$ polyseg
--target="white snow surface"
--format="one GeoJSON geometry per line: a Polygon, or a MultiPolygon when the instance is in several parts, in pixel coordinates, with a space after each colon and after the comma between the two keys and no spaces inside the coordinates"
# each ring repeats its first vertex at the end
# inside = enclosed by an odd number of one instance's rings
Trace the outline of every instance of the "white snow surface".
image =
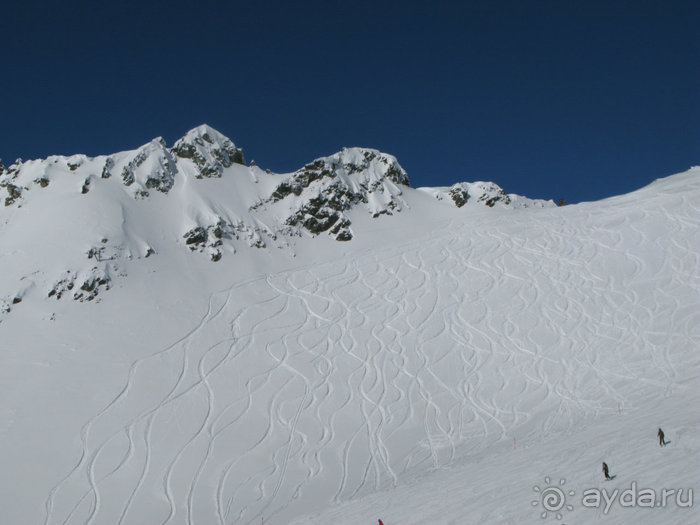
{"type": "MultiPolygon", "coordinates": [[[[683,500],[699,486],[700,172],[698,168],[660,180],[631,194],[572,206],[454,206],[446,188],[414,190],[385,171],[396,159],[373,150],[353,149],[320,160],[335,171],[282,198],[270,199],[282,180],[299,181],[301,171],[281,176],[232,162],[205,145],[209,176],[203,176],[194,159],[179,157],[158,138],[138,150],[102,157],[51,157],[7,168],[0,181],[20,189],[20,195],[0,211],[0,288],[4,312],[0,316],[0,506],[2,523],[87,524],[378,523],[387,525],[434,523],[698,523],[698,511],[670,500],[665,508],[582,506],[586,489],[684,489],[683,500]],[[288,223],[288,218],[336,183],[348,202],[339,213],[351,223],[352,241],[342,242],[288,223]],[[542,491],[551,485],[566,490],[566,506],[543,517],[542,491]],[[208,232],[206,243],[186,245],[183,234],[199,226],[208,232]],[[599,465],[606,461],[615,479],[604,483],[599,465]],[[657,427],[666,431],[667,447],[658,446],[657,427]]],[[[199,127],[181,139],[207,136],[231,153],[236,146],[213,130],[199,127]]]]}

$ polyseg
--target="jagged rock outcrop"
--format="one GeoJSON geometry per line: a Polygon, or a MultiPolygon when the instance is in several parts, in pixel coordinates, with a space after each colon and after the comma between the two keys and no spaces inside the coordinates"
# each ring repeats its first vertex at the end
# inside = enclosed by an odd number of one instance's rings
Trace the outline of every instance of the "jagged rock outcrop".
{"type": "Polygon", "coordinates": [[[289,200],[291,213],[284,223],[290,226],[301,226],[313,235],[327,231],[338,240],[344,241],[352,239],[351,222],[345,212],[359,204],[376,217],[383,214],[391,215],[395,211],[399,211],[406,205],[402,198],[401,186],[409,186],[409,180],[406,173],[394,157],[375,150],[362,148],[346,148],[336,154],[313,161],[284,179],[273,191],[269,201],[274,202],[289,200]]]}
{"type": "Polygon", "coordinates": [[[5,184],[5,188],[8,194],[5,200],[5,206],[9,206],[13,204],[18,199],[21,197],[22,191],[20,187],[10,183],[5,184]]]}
{"type": "Polygon", "coordinates": [[[248,247],[263,248],[267,246],[265,239],[275,240],[276,236],[271,231],[249,225],[242,220],[235,223],[219,218],[215,223],[204,226],[196,226],[183,234],[184,243],[192,252],[207,253],[212,261],[219,261],[223,255],[222,249],[225,241],[229,241],[230,251],[235,251],[230,242],[244,240],[248,247]]]}
{"type": "Polygon", "coordinates": [[[458,183],[452,186],[449,191],[450,196],[457,207],[462,207],[469,199],[474,198],[476,202],[480,202],[489,207],[493,207],[497,202],[506,205],[511,203],[510,199],[503,189],[499,186],[493,183],[476,182],[478,183],[458,183]]]}
{"type": "Polygon", "coordinates": [[[506,194],[502,188],[493,182],[478,181],[473,183],[465,182],[457,183],[449,187],[421,188],[418,189],[432,195],[438,200],[451,201],[458,209],[468,204],[480,204],[489,207],[509,207],[513,208],[532,207],[555,207],[554,201],[531,199],[512,194],[506,194]]]}
{"type": "Polygon", "coordinates": [[[197,167],[200,177],[221,177],[224,169],[235,163],[245,165],[243,151],[235,146],[231,140],[207,125],[202,125],[191,130],[183,137],[176,142],[171,151],[178,157],[192,160],[197,167]]]}
{"type": "Polygon", "coordinates": [[[14,182],[17,180],[22,164],[22,159],[18,158],[15,162],[6,169],[0,170],[0,188],[5,188],[7,195],[4,201],[5,206],[10,206],[16,202],[22,195],[22,191],[23,187],[19,184],[14,182]]]}
{"type": "Polygon", "coordinates": [[[76,272],[68,270],[65,277],[55,282],[47,294],[48,298],[54,298],[58,300],[65,296],[69,296],[74,300],[82,302],[94,300],[101,291],[110,289],[111,281],[107,267],[93,267],[86,271],[80,271],[76,272]]]}
{"type": "Polygon", "coordinates": [[[121,174],[124,185],[129,187],[136,182],[139,188],[134,191],[134,196],[147,197],[149,189],[155,189],[166,194],[172,188],[177,168],[175,160],[163,139],[159,137],[139,149],[136,154],[123,166],[121,174]]]}
{"type": "Polygon", "coordinates": [[[101,178],[106,179],[111,177],[111,170],[114,166],[114,161],[112,157],[107,157],[105,160],[104,165],[102,169],[101,178]]]}

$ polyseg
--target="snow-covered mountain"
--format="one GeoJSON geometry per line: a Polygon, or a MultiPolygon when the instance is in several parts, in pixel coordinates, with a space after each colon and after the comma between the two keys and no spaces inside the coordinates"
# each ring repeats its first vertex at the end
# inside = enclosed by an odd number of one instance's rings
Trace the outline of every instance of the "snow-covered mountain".
{"type": "Polygon", "coordinates": [[[201,125],[169,147],[159,138],[136,150],[91,158],[81,155],[13,163],[0,172],[4,203],[0,208],[0,361],[0,465],[2,523],[144,523],[203,524],[376,523],[380,517],[386,525],[434,523],[631,523],[635,522],[694,523],[698,513],[683,503],[699,481],[700,272],[700,168],[674,175],[625,196],[564,207],[508,194],[491,182],[459,183],[447,188],[412,188],[397,159],[372,149],[350,148],[312,162],[292,173],[274,174],[245,162],[242,150],[211,127],[201,125]],[[586,508],[581,495],[592,488],[627,490],[634,481],[640,488],[683,489],[682,498],[654,510],[641,505],[586,508]],[[545,496],[559,488],[567,503],[555,509],[545,496]],[[600,462],[607,461],[615,479],[601,484],[600,462]],[[660,448],[655,434],[661,425],[669,445],[660,448]]]}
{"type": "MultiPolygon", "coordinates": [[[[352,214],[370,214],[373,218],[409,210],[417,192],[410,187],[407,175],[394,157],[371,149],[350,148],[312,162],[293,173],[280,175],[245,165],[243,153],[231,140],[205,124],[191,130],[170,149],[160,137],[135,150],[91,158],[84,155],[58,156],[24,162],[19,160],[0,172],[0,189],[4,189],[4,207],[0,207],[1,239],[6,251],[29,256],[17,269],[0,280],[2,308],[6,313],[36,287],[37,294],[59,299],[92,300],[115,284],[114,279],[126,271],[122,261],[156,256],[174,244],[187,251],[205,254],[212,262],[247,248],[284,248],[293,255],[298,237],[325,234],[341,242],[353,239],[352,214]]],[[[554,206],[551,202],[506,195],[496,184],[479,183],[475,202],[515,207],[526,205],[554,206]]],[[[461,207],[478,186],[463,183],[448,192],[463,197],[453,199],[461,207]]],[[[443,199],[439,188],[434,196],[443,199]]]]}

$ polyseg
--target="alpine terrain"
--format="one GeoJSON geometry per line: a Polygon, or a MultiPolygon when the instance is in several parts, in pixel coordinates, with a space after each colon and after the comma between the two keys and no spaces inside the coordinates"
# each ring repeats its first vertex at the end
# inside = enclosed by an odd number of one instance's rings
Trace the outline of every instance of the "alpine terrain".
{"type": "Polygon", "coordinates": [[[135,150],[100,156],[58,156],[0,165],[0,520],[9,524],[303,524],[548,523],[698,523],[692,499],[700,483],[700,167],[662,179],[627,195],[568,206],[507,193],[493,182],[459,182],[450,187],[414,188],[396,158],[371,148],[347,148],[282,175],[246,162],[243,150],[219,132],[203,124],[169,146],[159,137],[135,150]],[[601,463],[608,464],[612,480],[604,480],[601,463]],[[659,427],[665,432],[665,447],[656,438],[659,427]]]}

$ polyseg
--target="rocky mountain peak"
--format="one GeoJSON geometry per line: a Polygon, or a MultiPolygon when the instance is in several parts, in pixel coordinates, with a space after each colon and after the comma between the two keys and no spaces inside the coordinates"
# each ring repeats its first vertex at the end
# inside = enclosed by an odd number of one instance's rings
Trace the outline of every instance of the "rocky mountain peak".
{"type": "Polygon", "coordinates": [[[245,162],[242,149],[236,147],[232,141],[210,126],[203,124],[189,131],[173,145],[172,151],[177,157],[192,160],[197,167],[201,177],[220,177],[225,169],[235,163],[244,165],[245,162]]]}
{"type": "Polygon", "coordinates": [[[288,176],[277,185],[268,202],[286,202],[290,213],[286,221],[288,226],[301,226],[313,235],[328,231],[336,240],[346,241],[352,238],[351,222],[346,212],[355,207],[363,208],[374,217],[385,214],[389,215],[404,208],[405,204],[401,196],[403,192],[401,187],[409,185],[409,178],[394,156],[371,149],[354,147],[344,149],[330,156],[319,158],[288,176]]]}
{"type": "Polygon", "coordinates": [[[378,181],[385,178],[396,184],[410,186],[409,178],[394,156],[373,149],[356,147],[345,148],[331,156],[315,161],[315,163],[322,161],[335,172],[343,172],[348,175],[362,174],[364,179],[370,179],[374,181],[378,181]]]}

